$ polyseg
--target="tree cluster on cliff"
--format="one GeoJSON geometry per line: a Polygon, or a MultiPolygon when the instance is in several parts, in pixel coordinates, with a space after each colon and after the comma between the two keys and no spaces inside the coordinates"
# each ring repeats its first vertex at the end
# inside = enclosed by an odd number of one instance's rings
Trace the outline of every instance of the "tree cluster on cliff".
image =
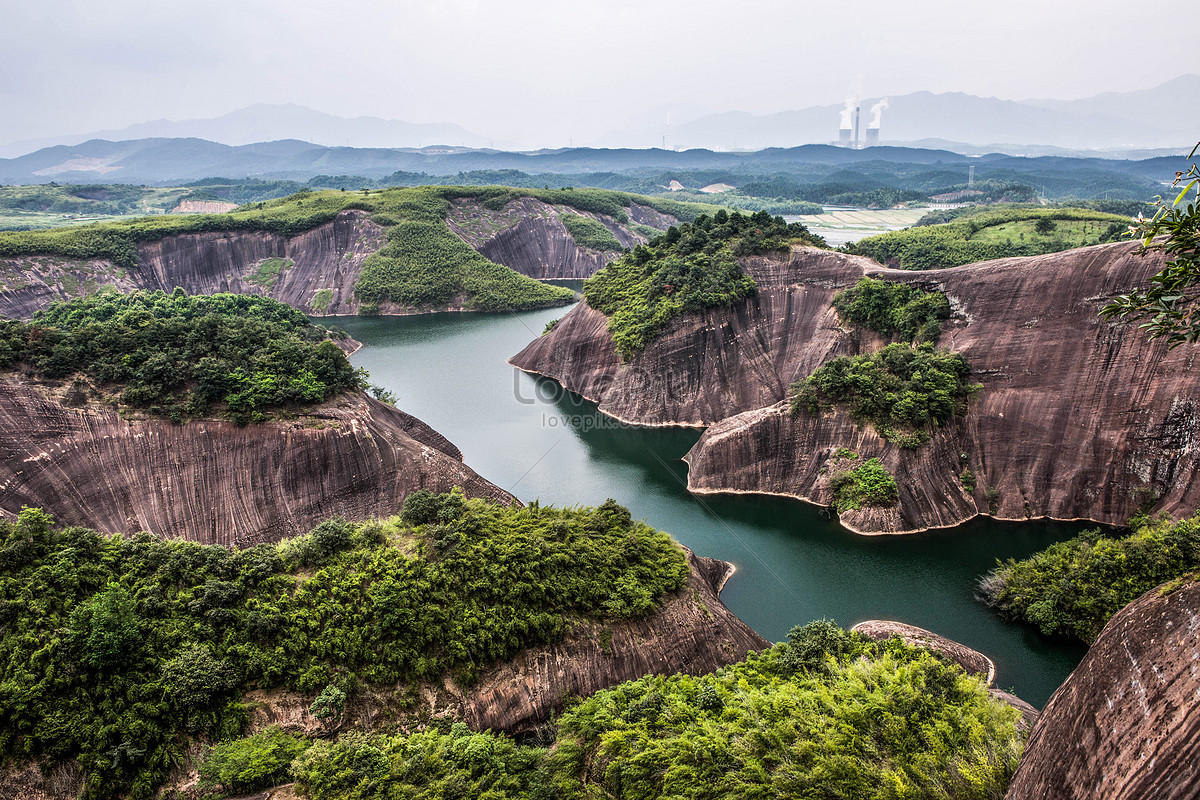
{"type": "Polygon", "coordinates": [[[338,740],[316,742],[292,763],[298,789],[314,800],[362,800],[379,797],[591,798],[714,800],[720,798],[821,797],[886,798],[907,797],[972,798],[1001,797],[1023,747],[1016,710],[990,697],[982,681],[928,653],[899,642],[873,643],[824,621],[792,630],[789,641],[708,676],[648,676],[583,699],[560,718],[547,748],[523,746],[487,733],[472,733],[462,725],[410,735],[380,736],[345,735],[338,740]]]}
{"type": "Polygon", "coordinates": [[[663,330],[669,321],[679,315],[728,304],[754,294],[755,282],[738,264],[737,258],[783,249],[795,243],[823,246],[825,241],[810,234],[803,225],[787,223],[762,211],[749,216],[722,210],[711,216],[701,215],[691,223],[672,227],[665,233],[609,264],[584,284],[583,295],[590,306],[611,317],[607,327],[621,356],[629,361],[663,330]]]}
{"type": "Polygon", "coordinates": [[[667,536],[631,519],[629,511],[610,501],[595,509],[511,508],[481,500],[465,500],[458,491],[447,495],[411,494],[402,518],[360,524],[326,521],[304,537],[241,551],[161,539],[149,534],[105,536],[83,528],[54,526],[44,512],[26,509],[15,523],[0,521],[0,755],[56,762],[76,758],[87,772],[85,798],[148,797],[196,736],[224,739],[240,736],[246,719],[241,692],[282,686],[315,697],[328,685],[352,699],[359,684],[386,685],[453,675],[466,684],[488,663],[563,634],[571,617],[628,618],[650,613],[659,597],[684,585],[689,571],[685,553],[667,536]]]}
{"type": "Polygon", "coordinates": [[[1152,588],[1200,569],[1200,516],[1174,522],[1164,519],[1138,519],[1127,537],[1101,535],[1099,529],[1089,530],[1068,541],[1057,543],[1023,560],[1002,562],[979,582],[979,598],[1005,616],[1030,622],[1047,634],[1072,635],[1090,644],[1114,614],[1152,588]]]}
{"type": "Polygon", "coordinates": [[[825,363],[803,381],[792,384],[791,414],[816,414],[835,405],[846,405],[855,421],[873,424],[882,436],[906,447],[915,447],[928,440],[928,427],[942,424],[965,409],[967,398],[978,387],[967,380],[971,369],[963,355],[947,350],[938,350],[930,342],[915,347],[896,342],[875,353],[856,356],[839,356],[825,363]]]}
{"type": "Polygon", "coordinates": [[[940,335],[942,322],[950,317],[950,306],[945,294],[939,291],[924,291],[912,285],[863,277],[854,287],[838,292],[831,303],[844,321],[874,330],[886,336],[898,336],[915,343],[936,342],[940,335]]]}
{"type": "Polygon", "coordinates": [[[120,403],[177,420],[221,412],[241,422],[260,420],[270,411],[319,403],[343,391],[365,387],[365,376],[352,367],[327,330],[310,323],[302,313],[267,297],[226,294],[189,296],[178,288],[172,293],[140,291],[125,295],[107,290],[87,297],[52,304],[29,323],[0,321],[0,369],[19,369],[43,379],[75,378],[81,403],[89,390],[119,398],[120,403]]]}

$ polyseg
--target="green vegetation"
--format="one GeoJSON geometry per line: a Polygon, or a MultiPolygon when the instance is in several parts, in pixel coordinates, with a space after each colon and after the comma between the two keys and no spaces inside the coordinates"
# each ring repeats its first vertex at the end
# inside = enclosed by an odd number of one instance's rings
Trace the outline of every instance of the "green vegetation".
{"type": "Polygon", "coordinates": [[[590,306],[611,317],[607,327],[622,358],[627,362],[659,334],[673,317],[711,307],[723,306],[754,294],[755,283],[739,266],[737,258],[786,248],[794,242],[823,245],[823,240],[813,236],[801,224],[790,225],[761,211],[749,217],[739,213],[727,214],[723,210],[710,217],[702,214],[694,222],[675,227],[613,262],[585,282],[583,295],[590,306]]]}
{"type": "Polygon", "coordinates": [[[969,468],[965,468],[959,475],[960,484],[969,495],[975,492],[977,484],[975,475],[969,468]]]}
{"type": "MultiPolygon", "coordinates": [[[[285,687],[316,698],[332,684],[351,699],[361,684],[384,686],[419,680],[439,681],[450,674],[469,684],[483,665],[560,636],[573,618],[639,617],[651,611],[658,596],[683,587],[689,570],[685,554],[669,537],[631,519],[627,510],[610,501],[595,509],[509,508],[488,501],[466,499],[457,491],[442,496],[418,491],[405,501],[403,518],[357,524],[327,521],[304,537],[241,551],[157,538],[148,534],[106,536],[78,527],[55,527],[43,512],[26,508],[16,523],[0,520],[0,755],[56,762],[76,758],[87,772],[85,798],[149,797],[194,736],[233,739],[241,735],[247,714],[239,699],[246,690],[285,687]]],[[[272,733],[219,752],[209,758],[208,773],[215,780],[254,783],[274,774],[292,746],[272,733]],[[251,764],[252,752],[275,752],[275,763],[251,764]]]]}
{"type": "Polygon", "coordinates": [[[172,293],[140,291],[125,295],[106,290],[90,296],[52,304],[27,323],[0,320],[0,369],[20,369],[40,378],[55,380],[76,376],[74,393],[91,391],[118,399],[120,403],[180,421],[184,418],[224,412],[240,423],[262,420],[266,412],[319,403],[340,392],[362,387],[365,377],[353,369],[326,329],[311,324],[303,314],[270,298],[227,294],[191,297],[178,288],[172,293]]]}
{"type": "Polygon", "coordinates": [[[1130,220],[1126,217],[1080,208],[1046,208],[1011,206],[996,210],[977,210],[945,224],[920,226],[866,238],[843,247],[844,252],[870,257],[882,264],[905,269],[937,269],[996,258],[1035,255],[1117,240],[1127,231],[1130,220]]]}
{"type": "Polygon", "coordinates": [[[599,251],[624,251],[624,247],[612,232],[602,224],[590,218],[572,214],[564,214],[559,217],[572,237],[579,246],[599,251]]]}
{"type": "Polygon", "coordinates": [[[230,793],[249,793],[289,782],[292,762],[310,746],[307,740],[284,733],[276,726],[272,726],[259,733],[242,739],[220,742],[207,753],[199,771],[201,785],[210,788],[218,787],[230,793]]]}
{"type": "MultiPolygon", "coordinates": [[[[359,210],[371,213],[375,222],[386,228],[384,248],[365,260],[356,291],[368,314],[384,302],[419,308],[436,308],[454,304],[484,312],[533,308],[570,302],[575,295],[567,289],[543,284],[483,258],[451,232],[444,221],[453,200],[474,199],[495,210],[520,197],[534,197],[545,202],[611,217],[621,223],[630,221],[626,208],[636,202],[685,219],[697,214],[689,204],[594,189],[533,190],[504,187],[424,187],[358,192],[302,190],[288,197],[250,204],[228,214],[164,215],[52,230],[0,233],[0,256],[52,255],[75,259],[106,259],[126,269],[137,267],[137,245],[178,233],[249,230],[294,235],[334,219],[343,210],[359,210]]],[[[284,265],[273,261],[250,276],[251,281],[268,289],[284,265]]]]}
{"type": "Polygon", "coordinates": [[[898,503],[898,487],[893,477],[875,457],[852,469],[836,472],[831,476],[830,483],[834,498],[833,508],[840,513],[851,510],[858,510],[864,506],[889,507],[898,503]]]}
{"type": "Polygon", "coordinates": [[[315,292],[313,298],[310,302],[310,308],[321,314],[327,313],[329,306],[333,299],[333,290],[329,288],[324,288],[315,292]]]}
{"type": "Polygon", "coordinates": [[[1068,541],[1057,543],[1024,560],[1001,563],[979,583],[979,596],[984,602],[1010,618],[1022,619],[1039,627],[1044,633],[1072,635],[1090,644],[1113,615],[1150,589],[1200,568],[1200,516],[1173,523],[1169,520],[1144,518],[1131,522],[1132,532],[1124,538],[1102,536],[1097,528],[1068,541]]]}
{"type": "Polygon", "coordinates": [[[868,355],[837,357],[825,363],[804,381],[792,384],[791,414],[806,413],[816,414],[835,405],[846,405],[855,421],[872,423],[882,436],[904,447],[916,447],[928,440],[927,427],[944,423],[957,413],[963,412],[970,393],[979,387],[967,382],[969,367],[963,355],[946,350],[937,350],[930,342],[912,348],[908,344],[896,343],[868,355]]]}
{"type": "Polygon", "coordinates": [[[924,651],[909,648],[897,639],[876,644],[824,621],[792,630],[788,642],[707,676],[650,676],[597,693],[561,716],[552,750],[515,745],[500,736],[470,733],[460,724],[443,733],[385,736],[348,735],[312,746],[293,765],[299,788],[315,800],[362,800],[379,797],[436,798],[453,797],[578,799],[609,796],[631,800],[796,797],[863,798],[983,798],[1001,797],[1023,747],[1016,710],[990,697],[982,681],[924,651]]]}
{"type": "MultiPolygon", "coordinates": [[[[1187,171],[1177,173],[1173,187],[1186,180],[1183,188],[1169,205],[1160,198],[1156,203],[1156,211],[1150,220],[1139,219],[1136,231],[1142,238],[1143,249],[1161,250],[1168,258],[1165,268],[1151,278],[1149,288],[1120,296],[1101,311],[1105,317],[1128,317],[1135,320],[1145,320],[1140,327],[1148,331],[1150,338],[1164,338],[1171,349],[1181,344],[1200,342],[1200,295],[1195,288],[1200,279],[1200,166],[1193,160],[1187,171]]],[[[1200,144],[1188,156],[1194,160],[1200,144]]]]}
{"type": "Polygon", "coordinates": [[[950,307],[944,293],[936,291],[927,292],[907,284],[890,282],[864,277],[854,287],[838,292],[831,302],[843,320],[874,330],[886,336],[898,335],[910,342],[936,342],[940,335],[941,321],[950,317],[950,307]]]}
{"type": "Polygon", "coordinates": [[[263,260],[245,277],[248,282],[265,290],[270,291],[283,271],[295,265],[292,259],[275,257],[263,260]]]}

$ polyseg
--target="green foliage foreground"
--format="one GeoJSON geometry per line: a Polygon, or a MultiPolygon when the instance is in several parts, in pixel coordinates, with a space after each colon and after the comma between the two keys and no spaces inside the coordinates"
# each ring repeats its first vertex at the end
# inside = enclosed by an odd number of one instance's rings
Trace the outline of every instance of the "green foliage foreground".
{"type": "Polygon", "coordinates": [[[454,725],[449,731],[390,736],[352,734],[313,745],[292,764],[300,791],[315,800],[363,800],[378,798],[562,798],[713,800],[724,798],[1001,798],[1024,745],[1016,710],[990,697],[982,681],[924,651],[910,648],[895,640],[877,645],[822,621],[794,629],[787,642],[709,676],[651,676],[594,694],[561,716],[551,749],[515,745],[508,739],[454,725]]]}
{"type": "Polygon", "coordinates": [[[1039,627],[1046,634],[1072,635],[1090,644],[1116,612],[1154,587],[1200,569],[1200,516],[1175,522],[1162,519],[1144,519],[1133,524],[1133,531],[1124,538],[1102,536],[1097,528],[1067,541],[1056,543],[1026,559],[1001,563],[979,582],[979,597],[1008,617],[1024,620],[1039,627]]]}
{"type": "Polygon", "coordinates": [[[177,420],[221,412],[242,423],[264,419],[267,412],[319,403],[343,391],[363,387],[366,376],[355,370],[324,328],[312,325],[303,314],[276,300],[255,296],[226,294],[189,296],[179,289],[172,293],[140,291],[124,295],[109,290],[67,302],[57,302],[36,314],[32,322],[0,321],[0,370],[20,368],[40,378],[61,379],[82,373],[94,386],[78,381],[74,389],[82,403],[90,390],[116,397],[121,403],[177,420]]]}
{"type": "Polygon", "coordinates": [[[15,524],[0,520],[0,755],[17,758],[77,759],[87,772],[85,798],[150,797],[194,736],[233,739],[241,734],[246,715],[240,699],[245,690],[286,687],[316,698],[329,684],[349,695],[362,683],[384,686],[453,674],[468,684],[483,665],[562,635],[572,617],[635,617],[648,613],[660,595],[683,586],[688,572],[686,556],[668,536],[632,520],[627,510],[610,501],[596,509],[510,508],[482,500],[418,492],[406,501],[404,519],[356,524],[328,521],[299,539],[237,551],[150,536],[106,536],[79,527],[54,527],[43,512],[26,509],[15,524]]]}
{"type": "Polygon", "coordinates": [[[954,414],[965,411],[967,396],[979,386],[968,383],[969,366],[963,355],[947,350],[937,350],[930,342],[914,347],[897,342],[875,353],[856,356],[840,356],[825,363],[804,381],[792,384],[791,414],[816,413],[839,404],[847,406],[854,420],[872,423],[882,436],[902,446],[915,447],[928,440],[928,428],[948,421],[954,414]]]}
{"type": "Polygon", "coordinates": [[[721,211],[712,216],[700,215],[694,222],[671,228],[665,233],[613,262],[585,282],[583,294],[589,305],[610,317],[608,329],[623,360],[629,361],[659,334],[673,317],[711,307],[725,306],[755,293],[754,280],[742,270],[736,258],[787,248],[792,243],[823,245],[823,240],[808,233],[803,225],[787,223],[762,211],[749,216],[721,211]]]}

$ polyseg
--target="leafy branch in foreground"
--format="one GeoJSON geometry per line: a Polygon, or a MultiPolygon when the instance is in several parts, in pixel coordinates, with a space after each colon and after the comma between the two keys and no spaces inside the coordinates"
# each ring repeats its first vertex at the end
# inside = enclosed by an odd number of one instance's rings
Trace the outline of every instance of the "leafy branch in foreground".
{"type": "MultiPolygon", "coordinates": [[[[1194,159],[1186,172],[1178,171],[1172,185],[1176,186],[1187,181],[1170,205],[1159,197],[1156,214],[1148,220],[1139,216],[1139,225],[1131,226],[1130,231],[1141,236],[1144,250],[1161,250],[1169,258],[1164,268],[1151,278],[1149,287],[1119,296],[1100,311],[1102,316],[1145,320],[1139,327],[1147,331],[1151,339],[1165,338],[1170,348],[1200,340],[1200,265],[1200,169],[1194,159]],[[1192,198],[1183,205],[1190,193],[1192,198]]],[[[1188,156],[1193,159],[1200,147],[1199,143],[1188,156]]]]}

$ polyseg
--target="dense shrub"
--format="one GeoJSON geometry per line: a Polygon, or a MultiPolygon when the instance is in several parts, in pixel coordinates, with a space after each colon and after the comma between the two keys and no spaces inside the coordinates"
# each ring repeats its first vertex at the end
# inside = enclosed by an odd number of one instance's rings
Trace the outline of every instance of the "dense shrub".
{"type": "Polygon", "coordinates": [[[891,282],[864,277],[854,287],[838,292],[831,302],[844,321],[872,329],[887,336],[898,335],[909,342],[936,342],[940,334],[941,321],[950,317],[949,303],[944,293],[936,291],[928,292],[907,284],[891,282]]]}
{"type": "Polygon", "coordinates": [[[1116,612],[1154,587],[1200,568],[1200,516],[1174,522],[1163,519],[1147,519],[1137,522],[1128,537],[1101,536],[1099,529],[1091,530],[1065,542],[1056,543],[1026,559],[1001,563],[980,581],[978,594],[987,604],[1007,616],[1024,620],[1037,626],[1046,634],[1072,635],[1090,644],[1116,612]]]}
{"type": "Polygon", "coordinates": [[[571,214],[564,214],[559,217],[572,237],[579,246],[599,251],[621,251],[625,248],[611,231],[601,223],[587,217],[571,214]]]}
{"type": "Polygon", "coordinates": [[[248,793],[289,782],[292,762],[310,746],[307,740],[284,733],[278,726],[271,726],[261,732],[246,738],[218,743],[207,753],[199,769],[201,785],[210,788],[219,788],[228,793],[248,793]]]}
{"type": "Polygon", "coordinates": [[[903,445],[917,445],[928,438],[926,430],[930,425],[940,425],[964,410],[968,395],[978,387],[967,382],[969,367],[962,354],[936,349],[930,342],[914,347],[897,342],[875,353],[857,356],[841,356],[828,361],[802,382],[792,383],[791,414],[816,413],[835,405],[846,405],[855,420],[873,424],[881,435],[903,445]]]}
{"type": "Polygon", "coordinates": [[[751,216],[720,211],[710,217],[704,214],[691,223],[678,226],[611,263],[584,283],[584,296],[590,306],[610,316],[608,329],[622,358],[628,360],[642,350],[676,316],[734,302],[755,293],[754,281],[740,267],[736,258],[786,248],[793,242],[818,243],[801,224],[790,225],[761,211],[751,216]]]}
{"type": "Polygon", "coordinates": [[[710,675],[649,676],[585,698],[561,717],[552,750],[516,745],[499,735],[471,733],[458,724],[445,733],[430,731],[408,736],[349,735],[312,746],[293,765],[298,786],[316,800],[406,797],[562,798],[616,797],[630,800],[801,797],[860,798],[985,798],[1002,796],[1024,744],[1015,709],[990,697],[983,682],[929,653],[892,641],[877,644],[823,621],[792,630],[788,642],[710,675]]]}
{"type": "Polygon", "coordinates": [[[20,368],[44,378],[59,379],[82,373],[104,392],[119,397],[122,403],[176,419],[218,411],[244,422],[275,409],[300,407],[323,401],[340,392],[361,387],[366,377],[353,369],[326,329],[312,325],[302,313],[270,298],[227,294],[189,296],[179,289],[172,293],[140,291],[125,295],[107,291],[66,302],[55,302],[28,323],[0,322],[0,369],[20,368]]]}
{"type": "MultiPolygon", "coordinates": [[[[632,520],[627,510],[610,501],[595,509],[511,508],[481,500],[467,500],[457,493],[432,497],[434,512],[426,524],[325,522],[306,537],[239,551],[149,536],[106,536],[78,527],[54,527],[43,512],[25,509],[16,522],[0,521],[0,756],[57,761],[76,758],[88,773],[85,798],[149,797],[194,736],[237,738],[247,715],[238,699],[243,690],[286,687],[313,697],[316,708],[338,714],[339,696],[359,683],[382,685],[454,675],[466,683],[487,663],[510,657],[521,647],[551,641],[564,631],[569,619],[628,617],[648,613],[657,597],[683,586],[689,570],[684,553],[668,536],[632,520]]],[[[273,734],[210,755],[208,773],[216,782],[253,782],[278,773],[274,766],[241,756],[275,748],[273,734]]]]}
{"type": "Polygon", "coordinates": [[[890,507],[898,502],[898,487],[893,477],[876,458],[870,458],[855,468],[837,472],[831,476],[830,483],[834,498],[833,507],[839,512],[859,509],[866,506],[890,507]]]}

